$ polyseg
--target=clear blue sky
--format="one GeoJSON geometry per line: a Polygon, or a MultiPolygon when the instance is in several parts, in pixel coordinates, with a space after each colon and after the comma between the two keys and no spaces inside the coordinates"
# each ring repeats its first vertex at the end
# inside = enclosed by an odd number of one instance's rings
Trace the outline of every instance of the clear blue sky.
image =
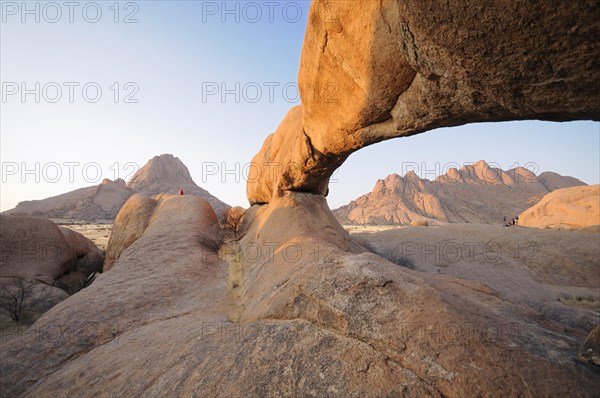
{"type": "MultiPolygon", "coordinates": [[[[2,178],[1,209],[5,211],[23,200],[40,199],[101,182],[102,178],[128,177],[154,155],[170,152],[185,162],[197,183],[231,205],[247,206],[245,195],[244,167],[258,150],[267,134],[274,130],[290,107],[298,103],[296,88],[297,75],[309,1],[259,2],[144,1],[132,2],[98,1],[99,9],[85,1],[71,10],[58,1],[59,9],[42,2],[27,2],[28,14],[20,2],[2,2],[2,21],[0,35],[0,74],[3,95],[0,112],[2,178]],[[232,91],[222,98],[222,88],[232,91]],[[22,98],[23,88],[32,91],[22,98]]],[[[447,164],[462,164],[484,159],[505,169],[519,165],[573,176],[591,184],[600,181],[600,124],[589,122],[560,123],[516,122],[491,124],[474,124],[381,143],[353,154],[334,177],[328,202],[335,208],[372,189],[376,180],[394,172],[401,174],[417,162],[420,175],[445,170],[447,164]]]]}

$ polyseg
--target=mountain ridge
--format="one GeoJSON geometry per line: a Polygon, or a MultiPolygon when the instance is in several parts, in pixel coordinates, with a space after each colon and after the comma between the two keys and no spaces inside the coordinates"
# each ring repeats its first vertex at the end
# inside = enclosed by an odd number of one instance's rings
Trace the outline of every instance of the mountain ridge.
{"type": "Polygon", "coordinates": [[[422,179],[411,170],[402,177],[394,173],[376,182],[372,191],[332,211],[339,221],[346,224],[409,224],[413,221],[425,221],[433,223],[466,222],[500,223],[504,217],[511,218],[537,203],[548,193],[558,189],[587,184],[573,177],[562,176],[553,172],[543,172],[539,176],[523,167],[517,167],[506,171],[492,167],[483,159],[474,164],[464,165],[458,169],[452,168],[434,180],[422,179]]]}
{"type": "Polygon", "coordinates": [[[148,196],[153,196],[164,193],[171,194],[177,194],[181,189],[186,194],[200,197],[208,201],[215,211],[219,218],[223,217],[230,206],[215,197],[194,182],[186,165],[178,158],[170,154],[164,154],[155,156],[136,172],[128,183],[121,179],[112,180],[104,179],[100,184],[78,189],[44,199],[19,202],[15,208],[3,212],[3,214],[26,214],[61,219],[73,219],[90,221],[103,220],[114,220],[122,205],[133,195],[138,193],[148,196]]]}

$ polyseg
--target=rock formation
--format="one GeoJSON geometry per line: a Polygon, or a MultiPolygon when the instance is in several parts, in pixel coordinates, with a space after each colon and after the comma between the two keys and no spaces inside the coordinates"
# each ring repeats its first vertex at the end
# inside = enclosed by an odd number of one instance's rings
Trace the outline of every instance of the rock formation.
{"type": "Polygon", "coordinates": [[[580,354],[583,359],[587,360],[596,364],[600,366],[600,325],[599,325],[591,331],[585,342],[581,348],[580,354]]]}
{"type": "MultiPolygon", "coordinates": [[[[140,194],[136,194],[128,200],[119,213],[116,218],[108,245],[106,256],[103,268],[104,272],[110,270],[114,264],[125,251],[145,234],[146,230],[152,222],[155,212],[160,210],[159,204],[168,203],[173,202],[174,198],[170,195],[161,195],[151,198],[140,194]]],[[[204,245],[211,247],[216,250],[220,242],[218,228],[216,221],[211,218],[213,213],[205,209],[206,206],[204,201],[198,201],[196,196],[190,195],[192,199],[191,203],[200,203],[204,213],[208,213],[211,223],[206,226],[208,235],[205,239],[204,245]]],[[[186,215],[182,215],[175,218],[185,224],[191,223],[185,219],[186,215]]],[[[178,202],[180,207],[185,202],[178,202]]],[[[169,232],[165,228],[164,232],[169,232]]],[[[170,221],[175,222],[175,219],[170,221]]]]}
{"type": "Polygon", "coordinates": [[[479,121],[536,118],[559,120],[599,117],[597,42],[599,7],[587,1],[542,4],[538,2],[476,1],[469,4],[413,1],[317,2],[311,10],[299,75],[303,108],[293,108],[274,135],[268,137],[258,155],[247,190],[252,207],[244,213],[239,240],[224,244],[217,256],[217,218],[206,201],[189,195],[157,198],[153,210],[124,205],[120,219],[132,225],[133,232],[122,231],[123,240],[111,268],[91,286],[54,307],[32,327],[42,330],[65,324],[69,331],[52,339],[0,342],[0,391],[9,396],[47,396],[94,395],[258,397],[281,396],[596,396],[600,386],[600,373],[595,365],[578,362],[572,319],[557,319],[507,298],[485,284],[464,278],[415,271],[401,267],[361,248],[336,221],[326,204],[327,179],[352,151],[383,139],[419,133],[434,127],[479,121]],[[338,103],[330,102],[325,86],[339,89],[338,103]],[[323,6],[337,8],[333,16],[321,17],[323,6]],[[265,163],[277,166],[274,173],[263,173],[265,163]],[[227,283],[233,273],[237,283],[227,283]]]}
{"type": "Polygon", "coordinates": [[[580,229],[588,227],[600,226],[600,185],[594,185],[592,186],[587,186],[559,189],[547,195],[538,203],[534,206],[524,211],[519,218],[519,225],[538,228],[567,229],[580,229]]]}
{"type": "MultiPolygon", "coordinates": [[[[220,238],[215,212],[205,200],[191,195],[179,196],[163,195],[156,199],[142,200],[139,195],[131,198],[119,213],[119,220],[132,220],[129,226],[139,235],[122,248],[110,270],[98,276],[94,283],[56,306],[37,321],[23,337],[0,341],[2,360],[0,370],[0,389],[3,395],[18,396],[28,391],[34,395],[66,395],[78,389],[80,394],[99,394],[108,396],[148,394],[152,395],[177,394],[186,395],[194,386],[184,386],[188,377],[178,373],[185,368],[194,374],[197,365],[188,362],[211,364],[220,359],[210,354],[209,346],[218,349],[228,345],[212,339],[214,326],[230,325],[227,313],[235,311],[236,306],[230,303],[224,276],[226,269],[215,253],[220,238]],[[160,374],[173,381],[178,379],[181,385],[173,390],[171,384],[165,390],[160,374]],[[62,377],[73,372],[83,372],[74,383],[64,383],[62,377]],[[96,377],[102,374],[113,379],[94,384],[87,376],[96,377]],[[43,380],[36,392],[30,391],[35,383],[43,380]],[[47,337],[47,331],[52,331],[52,336],[47,337]],[[121,351],[123,356],[114,356],[121,351]]],[[[123,241],[113,240],[110,245],[121,245],[123,241]]],[[[193,377],[209,377],[200,373],[193,377]]]]}
{"type": "Polygon", "coordinates": [[[422,180],[411,171],[404,177],[393,174],[382,180],[378,180],[372,192],[359,198],[347,205],[333,211],[333,213],[342,224],[409,224],[413,221],[435,221],[448,222],[449,218],[445,209],[433,190],[425,185],[430,181],[422,180]]]}
{"type": "Polygon", "coordinates": [[[136,193],[151,196],[164,193],[175,194],[182,188],[186,194],[198,196],[204,198],[213,206],[219,217],[224,217],[229,206],[195,184],[186,166],[177,158],[169,154],[164,154],[150,159],[147,164],[138,170],[127,184],[121,179],[113,181],[106,179],[99,185],[81,189],[46,199],[21,202],[13,209],[3,212],[7,214],[27,214],[59,219],[71,219],[91,221],[102,220],[114,220],[118,212],[127,199],[136,193]]]}
{"type": "MultiPolygon", "coordinates": [[[[469,340],[473,345],[463,345],[460,332],[441,350],[429,336],[395,339],[399,322],[434,323],[450,330],[453,321],[486,329],[486,319],[493,319],[497,330],[525,320],[512,309],[493,311],[509,303],[484,286],[422,274],[414,275],[408,270],[389,269],[373,257],[355,253],[350,238],[339,231],[325,204],[329,178],[352,152],[379,141],[421,133],[437,127],[454,126],[472,122],[535,119],[559,121],[600,118],[598,86],[600,82],[596,36],[599,32],[600,6],[583,1],[546,5],[531,1],[516,3],[508,1],[440,4],[415,1],[341,2],[323,0],[312,5],[298,74],[302,106],[291,109],[275,132],[268,137],[252,161],[256,168],[248,182],[247,195],[251,206],[244,218],[249,225],[242,242],[256,239],[264,249],[272,241],[300,245],[302,254],[315,247],[330,247],[328,259],[312,258],[289,264],[282,249],[275,258],[257,265],[244,263],[245,286],[243,319],[304,319],[328,331],[366,343],[383,356],[386,367],[370,356],[365,377],[377,369],[379,381],[365,394],[358,385],[371,384],[368,379],[358,383],[354,372],[344,366],[360,361],[356,358],[331,359],[346,382],[343,386],[317,384],[316,391],[335,391],[344,396],[426,395],[441,396],[514,395],[558,395],[575,393],[591,397],[600,386],[598,369],[573,365],[578,351],[572,346],[558,354],[569,337],[562,335],[551,341],[542,331],[548,317],[531,318],[522,325],[536,337],[526,343],[501,339],[488,346],[481,336],[469,340]],[[401,373],[390,378],[393,362],[401,373]],[[428,390],[422,382],[427,379],[435,390],[428,390]],[[401,375],[414,375],[414,384],[401,375]],[[265,171],[274,164],[276,173],[265,171]],[[474,347],[491,348],[483,353],[474,347]]],[[[527,171],[516,169],[514,175],[488,174],[486,183],[508,183],[527,171]]],[[[293,380],[282,384],[299,396],[307,392],[293,380]]]]}
{"type": "Polygon", "coordinates": [[[130,198],[122,208],[115,220],[107,248],[103,269],[105,271],[109,270],[124,250],[141,237],[146,228],[154,210],[156,205],[156,200],[137,194],[130,198]]]}
{"type": "Polygon", "coordinates": [[[562,176],[556,173],[552,172],[542,172],[538,177],[538,179],[549,191],[553,191],[559,189],[568,188],[576,186],[587,185],[580,180],[575,178],[566,176],[562,176]]]}
{"type": "Polygon", "coordinates": [[[80,233],[65,227],[60,227],[61,231],[72,249],[76,258],[75,264],[71,266],[67,273],[63,275],[55,281],[54,285],[64,290],[70,294],[77,293],[88,281],[88,277],[97,272],[101,272],[105,254],[100,248],[89,239],[80,233]]]}
{"type": "Polygon", "coordinates": [[[0,265],[0,283],[2,290],[14,284],[15,280],[33,281],[37,285],[36,290],[44,290],[40,295],[41,306],[37,311],[46,310],[69,295],[80,290],[85,284],[90,274],[101,271],[104,255],[100,249],[81,234],[66,228],[60,228],[50,220],[20,215],[0,215],[0,239],[2,243],[0,265]],[[60,288],[65,293],[59,293],[60,288]]]}
{"type": "Polygon", "coordinates": [[[139,169],[129,182],[127,187],[135,192],[140,193],[146,196],[152,196],[162,194],[176,194],[182,189],[185,195],[192,195],[200,197],[206,200],[213,208],[220,219],[224,219],[229,206],[210,194],[209,192],[196,185],[191,176],[187,167],[177,158],[172,155],[167,154],[153,157],[146,165],[139,169]]]}
{"type": "Polygon", "coordinates": [[[72,219],[93,221],[100,220],[112,220],[127,198],[134,192],[127,188],[126,184],[121,178],[114,181],[104,179],[102,183],[98,185],[79,189],[63,194],[41,200],[34,200],[21,202],[13,209],[3,212],[3,214],[21,214],[37,216],[44,216],[49,218],[62,219],[72,219]]]}
{"type": "Polygon", "coordinates": [[[461,125],[470,122],[534,119],[555,120],[600,119],[597,88],[600,83],[600,70],[597,66],[597,42],[599,6],[585,1],[576,1],[554,6],[544,6],[532,1],[516,3],[507,1],[473,3],[468,5],[389,1],[366,2],[358,8],[355,3],[324,0],[314,4],[309,15],[299,74],[302,108],[292,109],[274,134],[268,137],[253,162],[263,169],[268,160],[278,163],[277,175],[262,172],[259,178],[250,179],[247,190],[250,203],[268,203],[272,196],[283,190],[288,190],[326,194],[329,177],[353,151],[382,140],[416,134],[438,127],[461,125]]]}
{"type": "MultiPolygon", "coordinates": [[[[0,341],[3,360],[0,369],[1,392],[11,396],[73,394],[118,396],[122,394],[156,396],[166,393],[185,396],[202,395],[240,397],[328,395],[333,396],[438,396],[517,395],[526,390],[549,396],[575,392],[590,397],[600,385],[600,375],[592,366],[573,362],[579,348],[573,338],[584,338],[592,318],[574,310],[562,320],[539,315],[538,296],[532,296],[527,307],[509,298],[500,285],[489,286],[478,279],[411,271],[365,251],[337,224],[320,195],[286,192],[269,206],[254,206],[243,215],[243,238],[223,246],[218,256],[217,218],[207,202],[192,196],[162,196],[152,206],[134,197],[122,209],[119,220],[148,219],[146,227],[131,227],[140,233],[117,257],[111,268],[87,288],[48,311],[32,328],[43,332],[59,325],[66,331],[47,338],[0,341]],[[230,285],[226,279],[241,262],[243,269],[238,284],[230,285]]],[[[547,281],[565,280],[570,277],[538,269],[536,278],[555,278],[547,281]]],[[[583,271],[587,265],[573,263],[583,271]]]]}
{"type": "Polygon", "coordinates": [[[586,185],[581,180],[548,172],[543,173],[539,176],[521,167],[505,171],[490,166],[482,160],[472,165],[465,165],[458,169],[452,168],[445,174],[440,176],[434,181],[419,178],[414,172],[410,172],[404,177],[393,174],[377,182],[372,191],[352,202],[333,211],[337,219],[344,224],[409,224],[413,221],[444,222],[477,222],[497,224],[502,222],[504,217],[511,218],[536,203],[547,193],[559,187],[586,185]]]}

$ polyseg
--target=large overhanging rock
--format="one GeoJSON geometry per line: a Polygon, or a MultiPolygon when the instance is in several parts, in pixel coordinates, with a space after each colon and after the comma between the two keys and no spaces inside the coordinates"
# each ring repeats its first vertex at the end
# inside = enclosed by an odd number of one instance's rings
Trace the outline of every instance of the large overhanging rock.
{"type": "Polygon", "coordinates": [[[415,134],[439,127],[459,125],[472,122],[535,119],[562,121],[581,119],[600,120],[600,87],[599,46],[596,39],[599,35],[600,5],[584,0],[555,3],[500,1],[443,2],[433,1],[338,1],[320,0],[311,7],[301,61],[299,79],[302,107],[291,110],[274,135],[269,136],[254,161],[247,192],[250,203],[268,203],[276,192],[291,190],[326,194],[329,177],[353,151],[382,140],[415,134]]]}

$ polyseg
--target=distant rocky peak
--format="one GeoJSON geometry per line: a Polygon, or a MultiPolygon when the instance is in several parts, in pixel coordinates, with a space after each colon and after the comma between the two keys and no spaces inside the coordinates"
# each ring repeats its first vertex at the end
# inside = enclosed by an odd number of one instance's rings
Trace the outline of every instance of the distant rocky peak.
{"type": "Polygon", "coordinates": [[[523,167],[520,166],[509,170],[508,169],[507,173],[513,181],[515,183],[534,183],[538,182],[538,178],[535,173],[523,167]]]}
{"type": "Polygon", "coordinates": [[[475,166],[475,171],[478,178],[481,181],[493,184],[503,184],[502,175],[502,170],[495,168],[490,167],[488,163],[482,160],[478,161],[475,166]]]}
{"type": "Polygon", "coordinates": [[[405,182],[403,178],[397,174],[392,174],[385,178],[385,186],[387,191],[392,192],[396,191],[401,188],[404,184],[404,182],[405,182]]]}
{"type": "Polygon", "coordinates": [[[147,186],[163,183],[167,183],[172,186],[173,183],[184,184],[193,184],[193,180],[187,168],[180,159],[170,154],[164,154],[155,157],[148,161],[148,163],[137,171],[130,181],[127,187],[134,189],[140,189],[147,186]]]}
{"type": "Polygon", "coordinates": [[[102,181],[101,185],[116,185],[124,187],[127,185],[123,179],[119,178],[115,180],[114,181],[107,178],[106,178],[102,181]]]}
{"type": "Polygon", "coordinates": [[[584,186],[588,184],[576,178],[568,176],[563,176],[554,172],[550,172],[546,171],[539,175],[538,180],[551,191],[559,189],[567,188],[577,186],[584,186]]]}
{"type": "Polygon", "coordinates": [[[419,181],[421,180],[419,176],[412,170],[411,170],[407,172],[404,177],[405,180],[419,181]]]}
{"type": "Polygon", "coordinates": [[[394,193],[396,194],[404,192],[407,190],[420,190],[424,188],[423,180],[413,171],[409,171],[404,177],[402,177],[394,173],[389,175],[383,180],[378,180],[373,188],[372,192],[376,194],[390,194],[394,193]]]}
{"type": "Polygon", "coordinates": [[[450,168],[446,174],[442,176],[441,176],[436,180],[445,180],[451,182],[457,182],[462,181],[462,178],[460,173],[458,169],[454,168],[450,168]]]}

